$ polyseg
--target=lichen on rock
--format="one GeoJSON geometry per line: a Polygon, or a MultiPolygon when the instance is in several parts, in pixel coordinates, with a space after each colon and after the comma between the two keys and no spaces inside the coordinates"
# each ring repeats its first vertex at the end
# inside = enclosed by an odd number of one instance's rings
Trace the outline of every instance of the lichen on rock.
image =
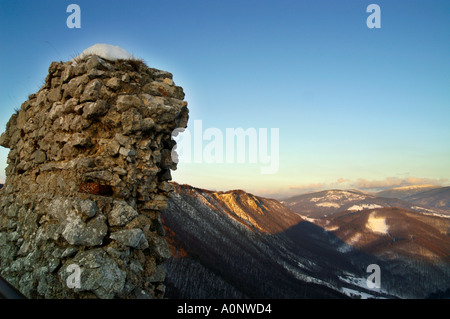
{"type": "Polygon", "coordinates": [[[171,179],[170,170],[176,168],[169,155],[175,143],[171,136],[173,129],[187,127],[188,111],[182,88],[174,85],[172,73],[147,67],[141,60],[107,60],[95,55],[88,55],[70,62],[52,62],[43,87],[23,103],[19,111],[12,115],[0,140],[0,145],[10,149],[5,184],[0,191],[0,274],[29,298],[162,298],[164,293],[164,260],[169,256],[160,217],[172,190],[167,182],[171,179]],[[76,264],[81,270],[81,288],[72,288],[67,285],[67,279],[71,274],[68,265],[76,264]]]}

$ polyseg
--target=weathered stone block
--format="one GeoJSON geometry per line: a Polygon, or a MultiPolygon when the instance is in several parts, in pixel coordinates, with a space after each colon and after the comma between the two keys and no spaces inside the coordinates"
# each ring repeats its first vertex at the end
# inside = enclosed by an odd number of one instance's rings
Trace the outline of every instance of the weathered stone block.
{"type": "Polygon", "coordinates": [[[110,226],[124,226],[127,224],[139,215],[139,213],[132,207],[127,203],[124,201],[114,201],[114,206],[111,210],[108,216],[108,222],[110,226]]]}
{"type": "Polygon", "coordinates": [[[127,246],[139,249],[144,249],[149,247],[149,245],[147,240],[142,230],[138,228],[134,228],[136,229],[127,229],[111,233],[110,238],[116,240],[122,244],[126,246],[127,246]]]}
{"type": "Polygon", "coordinates": [[[96,101],[100,96],[100,90],[103,85],[102,81],[98,79],[96,79],[89,82],[89,83],[86,87],[81,97],[80,102],[92,101],[96,101]]]}
{"type": "Polygon", "coordinates": [[[95,102],[90,102],[86,103],[83,109],[83,117],[88,118],[93,118],[104,115],[106,113],[108,109],[108,105],[106,101],[102,100],[98,100],[95,102]]]}

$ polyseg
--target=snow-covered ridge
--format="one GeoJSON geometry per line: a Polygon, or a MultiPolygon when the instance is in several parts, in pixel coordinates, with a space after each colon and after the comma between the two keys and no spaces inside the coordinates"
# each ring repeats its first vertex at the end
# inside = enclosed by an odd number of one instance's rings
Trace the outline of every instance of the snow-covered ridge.
{"type": "Polygon", "coordinates": [[[420,210],[425,212],[429,212],[430,213],[440,215],[434,210],[425,208],[417,206],[412,206],[411,208],[414,210],[420,210]]]}
{"type": "Polygon", "coordinates": [[[450,218],[450,216],[448,215],[442,214],[434,210],[417,206],[414,206],[410,208],[416,211],[420,211],[419,212],[425,215],[434,216],[445,218],[450,218]]]}
{"type": "Polygon", "coordinates": [[[95,55],[100,57],[106,60],[114,61],[119,60],[137,60],[134,56],[124,49],[118,46],[114,46],[109,44],[94,44],[94,45],[86,49],[79,55],[73,59],[75,61],[79,59],[82,59],[87,56],[91,55],[95,55]]]}
{"type": "Polygon", "coordinates": [[[367,196],[346,191],[328,191],[326,195],[322,197],[315,197],[310,199],[310,201],[315,203],[320,202],[344,201],[350,201],[363,200],[368,197],[367,196]]]}

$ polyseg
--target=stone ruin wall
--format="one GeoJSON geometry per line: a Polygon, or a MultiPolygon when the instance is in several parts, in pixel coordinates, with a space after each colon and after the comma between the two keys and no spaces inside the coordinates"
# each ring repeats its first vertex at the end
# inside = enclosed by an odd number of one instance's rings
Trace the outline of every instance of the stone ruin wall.
{"type": "Polygon", "coordinates": [[[0,139],[0,145],[10,149],[5,184],[0,191],[0,275],[30,298],[162,298],[165,290],[163,283],[165,278],[164,262],[170,255],[161,222],[160,215],[172,190],[170,170],[177,168],[171,157],[171,151],[175,143],[170,136],[175,128],[186,128],[189,113],[182,88],[175,85],[171,73],[147,67],[142,61],[134,60],[107,61],[97,56],[90,56],[80,60],[51,64],[44,86],[29,98],[10,119],[0,139]],[[78,268],[81,280],[77,284],[74,265],[78,268]]]}

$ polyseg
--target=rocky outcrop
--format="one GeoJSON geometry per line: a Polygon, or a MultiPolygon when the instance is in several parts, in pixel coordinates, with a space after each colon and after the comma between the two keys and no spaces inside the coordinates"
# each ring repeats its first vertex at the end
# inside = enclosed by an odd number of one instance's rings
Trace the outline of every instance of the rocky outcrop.
{"type": "Polygon", "coordinates": [[[174,129],[187,127],[188,111],[182,88],[175,85],[171,73],[147,67],[143,62],[136,60],[109,61],[96,56],[88,56],[82,59],[62,63],[52,62],[44,86],[36,93],[32,95],[10,119],[0,139],[0,145],[10,149],[5,184],[0,191],[0,274],[29,298],[161,298],[164,293],[164,261],[170,256],[160,217],[172,188],[168,182],[171,178],[170,170],[177,168],[171,157],[171,151],[175,143],[170,136],[174,129]]]}

